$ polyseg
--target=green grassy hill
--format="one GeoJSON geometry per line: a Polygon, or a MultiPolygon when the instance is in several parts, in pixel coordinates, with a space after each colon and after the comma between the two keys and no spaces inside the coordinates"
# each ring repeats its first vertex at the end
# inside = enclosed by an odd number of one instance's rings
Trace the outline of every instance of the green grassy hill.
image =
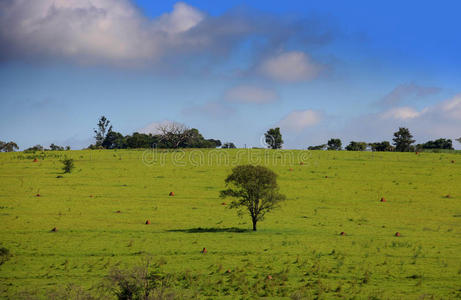
{"type": "Polygon", "coordinates": [[[0,246],[8,249],[12,256],[0,266],[0,297],[15,299],[34,294],[49,298],[51,293],[61,292],[71,284],[100,297],[108,294],[99,287],[113,268],[129,269],[148,259],[164,262],[159,271],[171,277],[170,291],[178,298],[254,298],[259,296],[300,299],[323,298],[419,299],[426,297],[453,299],[461,296],[461,155],[453,153],[390,153],[318,151],[235,150],[194,150],[158,153],[154,161],[148,152],[132,150],[111,150],[28,153],[0,153],[0,246]],[[235,165],[249,162],[265,165],[277,172],[281,192],[288,196],[281,209],[271,212],[258,226],[258,232],[249,231],[252,225],[248,216],[238,217],[235,211],[227,209],[219,195],[227,175],[235,165]],[[74,158],[76,167],[72,174],[62,174],[60,161],[65,155],[74,158]],[[200,253],[204,246],[209,251],[205,254],[200,253]]]}

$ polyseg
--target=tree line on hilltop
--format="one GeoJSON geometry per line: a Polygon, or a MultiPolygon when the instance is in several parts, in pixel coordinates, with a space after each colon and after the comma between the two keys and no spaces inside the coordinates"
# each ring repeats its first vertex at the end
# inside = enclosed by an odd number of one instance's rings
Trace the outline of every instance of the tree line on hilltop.
{"type": "MultiPolygon", "coordinates": [[[[88,146],[88,149],[121,149],[154,148],[172,149],[183,148],[236,148],[235,144],[231,142],[222,143],[219,139],[207,139],[195,128],[190,128],[181,123],[172,122],[158,125],[155,134],[149,133],[150,134],[135,132],[130,135],[124,135],[114,130],[110,122],[105,116],[101,116],[98,121],[97,126],[94,130],[95,143],[88,146]]],[[[453,150],[453,143],[451,139],[440,138],[435,140],[428,141],[422,144],[415,144],[413,137],[408,128],[400,127],[398,131],[394,133],[393,142],[385,141],[368,143],[363,141],[351,141],[344,149],[348,151],[382,151],[409,152],[440,149],[453,150]]],[[[264,135],[267,148],[272,149],[281,149],[284,143],[280,129],[277,127],[268,130],[264,135]]],[[[325,144],[310,146],[306,149],[310,150],[343,150],[343,146],[341,139],[337,138],[332,138],[325,144]]],[[[55,151],[70,150],[69,146],[64,147],[56,145],[53,142],[48,148],[38,145],[25,149],[26,152],[45,151],[55,151]]],[[[18,145],[14,141],[6,142],[0,141],[0,152],[12,152],[19,149],[18,145]]],[[[455,140],[461,143],[461,137],[455,140]]]]}

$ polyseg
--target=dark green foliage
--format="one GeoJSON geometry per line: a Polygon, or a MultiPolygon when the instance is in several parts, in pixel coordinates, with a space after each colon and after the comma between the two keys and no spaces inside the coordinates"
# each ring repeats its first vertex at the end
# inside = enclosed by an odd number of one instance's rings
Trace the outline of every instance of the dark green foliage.
{"type": "Polygon", "coordinates": [[[221,148],[226,149],[235,149],[236,147],[234,143],[230,142],[227,142],[223,144],[221,148]]]}
{"type": "Polygon", "coordinates": [[[63,151],[64,149],[64,147],[56,145],[53,142],[49,147],[51,151],[63,151]]]}
{"type": "Polygon", "coordinates": [[[322,145],[313,146],[309,146],[308,149],[309,150],[325,150],[327,146],[326,144],[322,144],[322,145]]]}
{"type": "Polygon", "coordinates": [[[62,170],[63,168],[64,173],[71,173],[74,167],[74,160],[70,158],[65,158],[67,159],[62,160],[63,166],[62,170]]]}
{"type": "Polygon", "coordinates": [[[333,138],[328,141],[328,150],[341,150],[342,148],[342,143],[340,139],[333,138]]]}
{"type": "Polygon", "coordinates": [[[369,146],[370,146],[372,151],[379,151],[383,152],[388,151],[395,151],[395,147],[392,146],[389,141],[384,141],[380,142],[370,143],[369,146]]]}
{"type": "Polygon", "coordinates": [[[95,137],[94,135],[95,141],[96,141],[95,146],[102,146],[102,144],[106,137],[112,130],[112,125],[111,127],[110,122],[105,116],[101,116],[99,120],[97,125],[97,129],[94,129],[95,137]]]}
{"type": "Polygon", "coordinates": [[[266,213],[279,206],[280,202],[286,199],[285,195],[279,193],[279,189],[276,181],[277,175],[271,170],[263,166],[242,165],[233,168],[232,172],[225,180],[227,189],[220,192],[221,198],[232,197],[237,199],[232,201],[229,207],[239,209],[239,213],[248,212],[251,217],[253,225],[253,230],[256,231],[256,226],[257,222],[263,220],[266,213]]]}
{"type": "Polygon", "coordinates": [[[268,146],[268,148],[273,149],[281,149],[282,147],[283,141],[282,136],[280,130],[280,128],[276,127],[278,128],[273,128],[268,130],[265,134],[265,141],[268,146]]]}
{"type": "Polygon", "coordinates": [[[15,142],[11,141],[7,143],[0,141],[0,152],[14,152],[14,151],[19,149],[18,145],[15,142]]]}
{"type": "Polygon", "coordinates": [[[184,136],[175,138],[170,136],[166,138],[161,135],[156,135],[140,133],[136,132],[131,135],[123,136],[121,133],[113,131],[109,132],[101,145],[103,148],[110,149],[127,149],[150,148],[162,148],[162,149],[179,147],[180,148],[215,148],[221,146],[221,141],[213,139],[205,139],[196,128],[192,128],[183,133],[184,136]],[[183,139],[177,144],[175,143],[181,139],[183,139]]]}
{"type": "Polygon", "coordinates": [[[441,138],[434,141],[429,141],[423,144],[419,144],[415,146],[417,150],[422,149],[444,149],[453,150],[452,140],[450,139],[445,139],[441,138]]]}
{"type": "Polygon", "coordinates": [[[107,278],[107,284],[109,289],[119,300],[164,299],[164,297],[157,297],[163,295],[162,288],[167,284],[165,276],[159,272],[160,263],[152,264],[148,261],[142,266],[137,266],[130,270],[113,269],[107,278]]]}
{"type": "Polygon", "coordinates": [[[395,146],[395,150],[399,152],[408,152],[413,150],[412,145],[415,141],[408,128],[400,127],[398,131],[394,133],[394,136],[393,141],[395,146]]]}
{"type": "Polygon", "coordinates": [[[345,149],[349,151],[365,151],[367,147],[367,143],[363,142],[359,142],[351,141],[347,147],[345,149]]]}
{"type": "Polygon", "coordinates": [[[0,247],[0,265],[4,264],[7,260],[8,261],[11,256],[9,249],[8,249],[4,247],[0,247]]]}
{"type": "MultiPolygon", "coordinates": [[[[119,132],[111,131],[106,136],[101,145],[105,148],[108,149],[122,149],[127,148],[127,141],[125,137],[120,133],[119,132]]],[[[147,148],[149,147],[144,147],[147,148]]]]}
{"type": "Polygon", "coordinates": [[[25,151],[26,152],[44,151],[44,147],[41,145],[38,144],[32,147],[27,148],[25,151]]]}

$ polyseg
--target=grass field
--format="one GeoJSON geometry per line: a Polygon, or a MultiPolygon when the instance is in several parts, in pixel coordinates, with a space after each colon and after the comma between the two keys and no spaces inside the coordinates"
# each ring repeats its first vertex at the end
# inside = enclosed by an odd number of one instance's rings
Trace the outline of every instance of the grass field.
{"type": "Polygon", "coordinates": [[[113,151],[109,150],[26,153],[0,153],[0,245],[10,250],[11,256],[0,268],[0,298],[15,299],[37,295],[45,299],[53,293],[74,285],[98,297],[115,297],[101,289],[101,284],[112,268],[129,269],[150,257],[154,261],[163,261],[159,271],[172,277],[169,289],[177,298],[224,299],[267,297],[277,299],[345,298],[370,299],[461,299],[461,155],[454,153],[375,153],[369,152],[240,150],[234,149],[159,153],[157,162],[145,163],[148,158],[143,151],[129,150],[113,151]],[[224,188],[224,180],[234,165],[249,162],[267,165],[276,172],[281,190],[287,197],[287,201],[258,225],[258,232],[249,231],[252,225],[248,216],[239,217],[223,204],[218,192],[224,188]],[[60,160],[66,155],[75,159],[76,169],[70,174],[62,174],[60,160]],[[200,252],[205,247],[209,250],[205,255],[200,252]],[[175,197],[167,196],[173,190],[175,197]]]}

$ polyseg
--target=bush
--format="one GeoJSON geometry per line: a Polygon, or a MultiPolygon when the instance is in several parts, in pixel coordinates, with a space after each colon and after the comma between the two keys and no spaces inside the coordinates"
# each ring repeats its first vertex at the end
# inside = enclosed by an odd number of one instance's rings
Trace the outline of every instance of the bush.
{"type": "Polygon", "coordinates": [[[74,160],[70,158],[67,158],[62,161],[63,165],[63,169],[64,173],[71,173],[71,172],[75,166],[74,165],[74,160]]]}
{"type": "Polygon", "coordinates": [[[0,265],[1,265],[7,261],[8,261],[11,256],[9,249],[5,248],[6,247],[1,247],[0,250],[0,265]]]}

